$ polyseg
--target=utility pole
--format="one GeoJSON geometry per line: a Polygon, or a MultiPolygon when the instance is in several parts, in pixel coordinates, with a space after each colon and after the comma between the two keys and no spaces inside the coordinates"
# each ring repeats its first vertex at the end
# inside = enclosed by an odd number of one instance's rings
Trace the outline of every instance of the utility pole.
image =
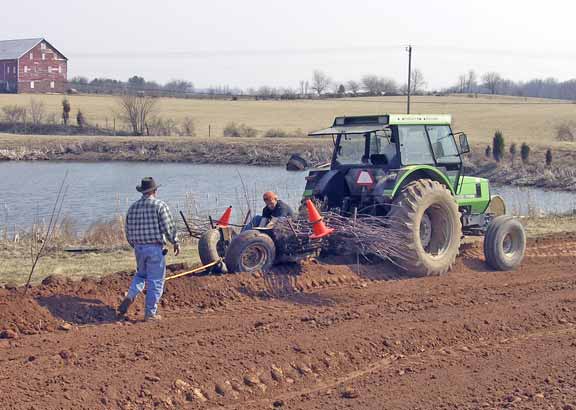
{"type": "Polygon", "coordinates": [[[410,103],[411,83],[411,65],[412,47],[410,44],[406,49],[408,52],[409,59],[408,60],[408,75],[407,96],[407,114],[410,114],[410,103]]]}

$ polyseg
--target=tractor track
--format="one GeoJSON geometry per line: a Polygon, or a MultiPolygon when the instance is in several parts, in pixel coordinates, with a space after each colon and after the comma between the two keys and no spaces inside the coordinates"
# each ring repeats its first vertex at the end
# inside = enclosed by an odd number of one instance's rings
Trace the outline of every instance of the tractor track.
{"type": "Polygon", "coordinates": [[[555,409],[576,406],[576,377],[571,366],[576,357],[576,254],[576,239],[560,235],[529,242],[525,264],[514,273],[489,272],[478,256],[482,243],[464,246],[454,268],[447,276],[401,280],[393,266],[341,264],[338,260],[304,264],[295,274],[294,267],[284,267],[269,275],[240,275],[192,278],[168,286],[161,323],[141,323],[138,305],[128,321],[118,323],[107,316],[129,278],[98,283],[56,284],[40,288],[27,300],[18,299],[11,293],[0,293],[0,316],[26,329],[40,329],[28,335],[20,333],[16,339],[0,339],[0,401],[2,409],[241,409],[374,409],[499,408],[555,409]],[[72,319],[70,330],[57,330],[62,318],[72,319]],[[37,326],[37,320],[46,321],[59,319],[52,327],[37,326]],[[73,307],[83,314],[70,314],[73,307]]]}

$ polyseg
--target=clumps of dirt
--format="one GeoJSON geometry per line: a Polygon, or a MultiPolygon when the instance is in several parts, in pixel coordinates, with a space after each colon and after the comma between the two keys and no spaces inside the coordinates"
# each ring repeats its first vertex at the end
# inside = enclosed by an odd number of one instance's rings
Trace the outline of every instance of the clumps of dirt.
{"type": "MultiPolygon", "coordinates": [[[[118,272],[99,279],[85,278],[79,281],[73,281],[66,277],[55,275],[47,277],[39,286],[29,288],[24,296],[24,288],[0,289],[0,332],[5,331],[19,335],[62,329],[62,323],[81,325],[111,322],[118,320],[116,309],[128,289],[133,273],[129,272],[118,272]]],[[[242,302],[248,298],[264,298],[281,297],[322,287],[337,286],[365,279],[350,267],[331,260],[323,263],[312,260],[303,263],[280,266],[266,274],[247,274],[185,276],[167,281],[160,308],[165,311],[188,309],[195,311],[203,311],[220,309],[232,303],[242,302]]],[[[144,297],[140,297],[130,310],[129,319],[140,319],[144,309],[144,297]]],[[[365,266],[361,269],[363,275],[377,275],[378,268],[365,266]]],[[[168,277],[180,269],[187,270],[190,266],[172,266],[168,277]]]]}
{"type": "Polygon", "coordinates": [[[0,338],[13,339],[21,335],[35,334],[40,332],[56,330],[59,321],[47,310],[38,304],[34,298],[29,295],[23,296],[23,289],[16,289],[12,290],[0,290],[0,338]]]}

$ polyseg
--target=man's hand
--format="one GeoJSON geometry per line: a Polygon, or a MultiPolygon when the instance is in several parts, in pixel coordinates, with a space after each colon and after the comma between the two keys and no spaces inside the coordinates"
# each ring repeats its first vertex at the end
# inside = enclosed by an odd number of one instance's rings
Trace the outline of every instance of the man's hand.
{"type": "Polygon", "coordinates": [[[180,251],[181,248],[179,243],[175,243],[177,244],[174,244],[174,255],[177,256],[179,255],[180,251]]]}

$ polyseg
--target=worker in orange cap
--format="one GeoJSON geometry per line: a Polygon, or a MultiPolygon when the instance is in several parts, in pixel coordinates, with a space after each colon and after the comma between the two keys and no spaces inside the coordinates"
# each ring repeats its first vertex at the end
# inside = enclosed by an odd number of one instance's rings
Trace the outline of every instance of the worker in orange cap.
{"type": "Polygon", "coordinates": [[[262,215],[255,216],[249,224],[247,224],[243,230],[253,229],[255,227],[265,227],[277,218],[293,217],[294,212],[290,206],[278,198],[277,194],[271,191],[268,191],[263,194],[263,200],[266,206],[263,208],[262,215]]]}

